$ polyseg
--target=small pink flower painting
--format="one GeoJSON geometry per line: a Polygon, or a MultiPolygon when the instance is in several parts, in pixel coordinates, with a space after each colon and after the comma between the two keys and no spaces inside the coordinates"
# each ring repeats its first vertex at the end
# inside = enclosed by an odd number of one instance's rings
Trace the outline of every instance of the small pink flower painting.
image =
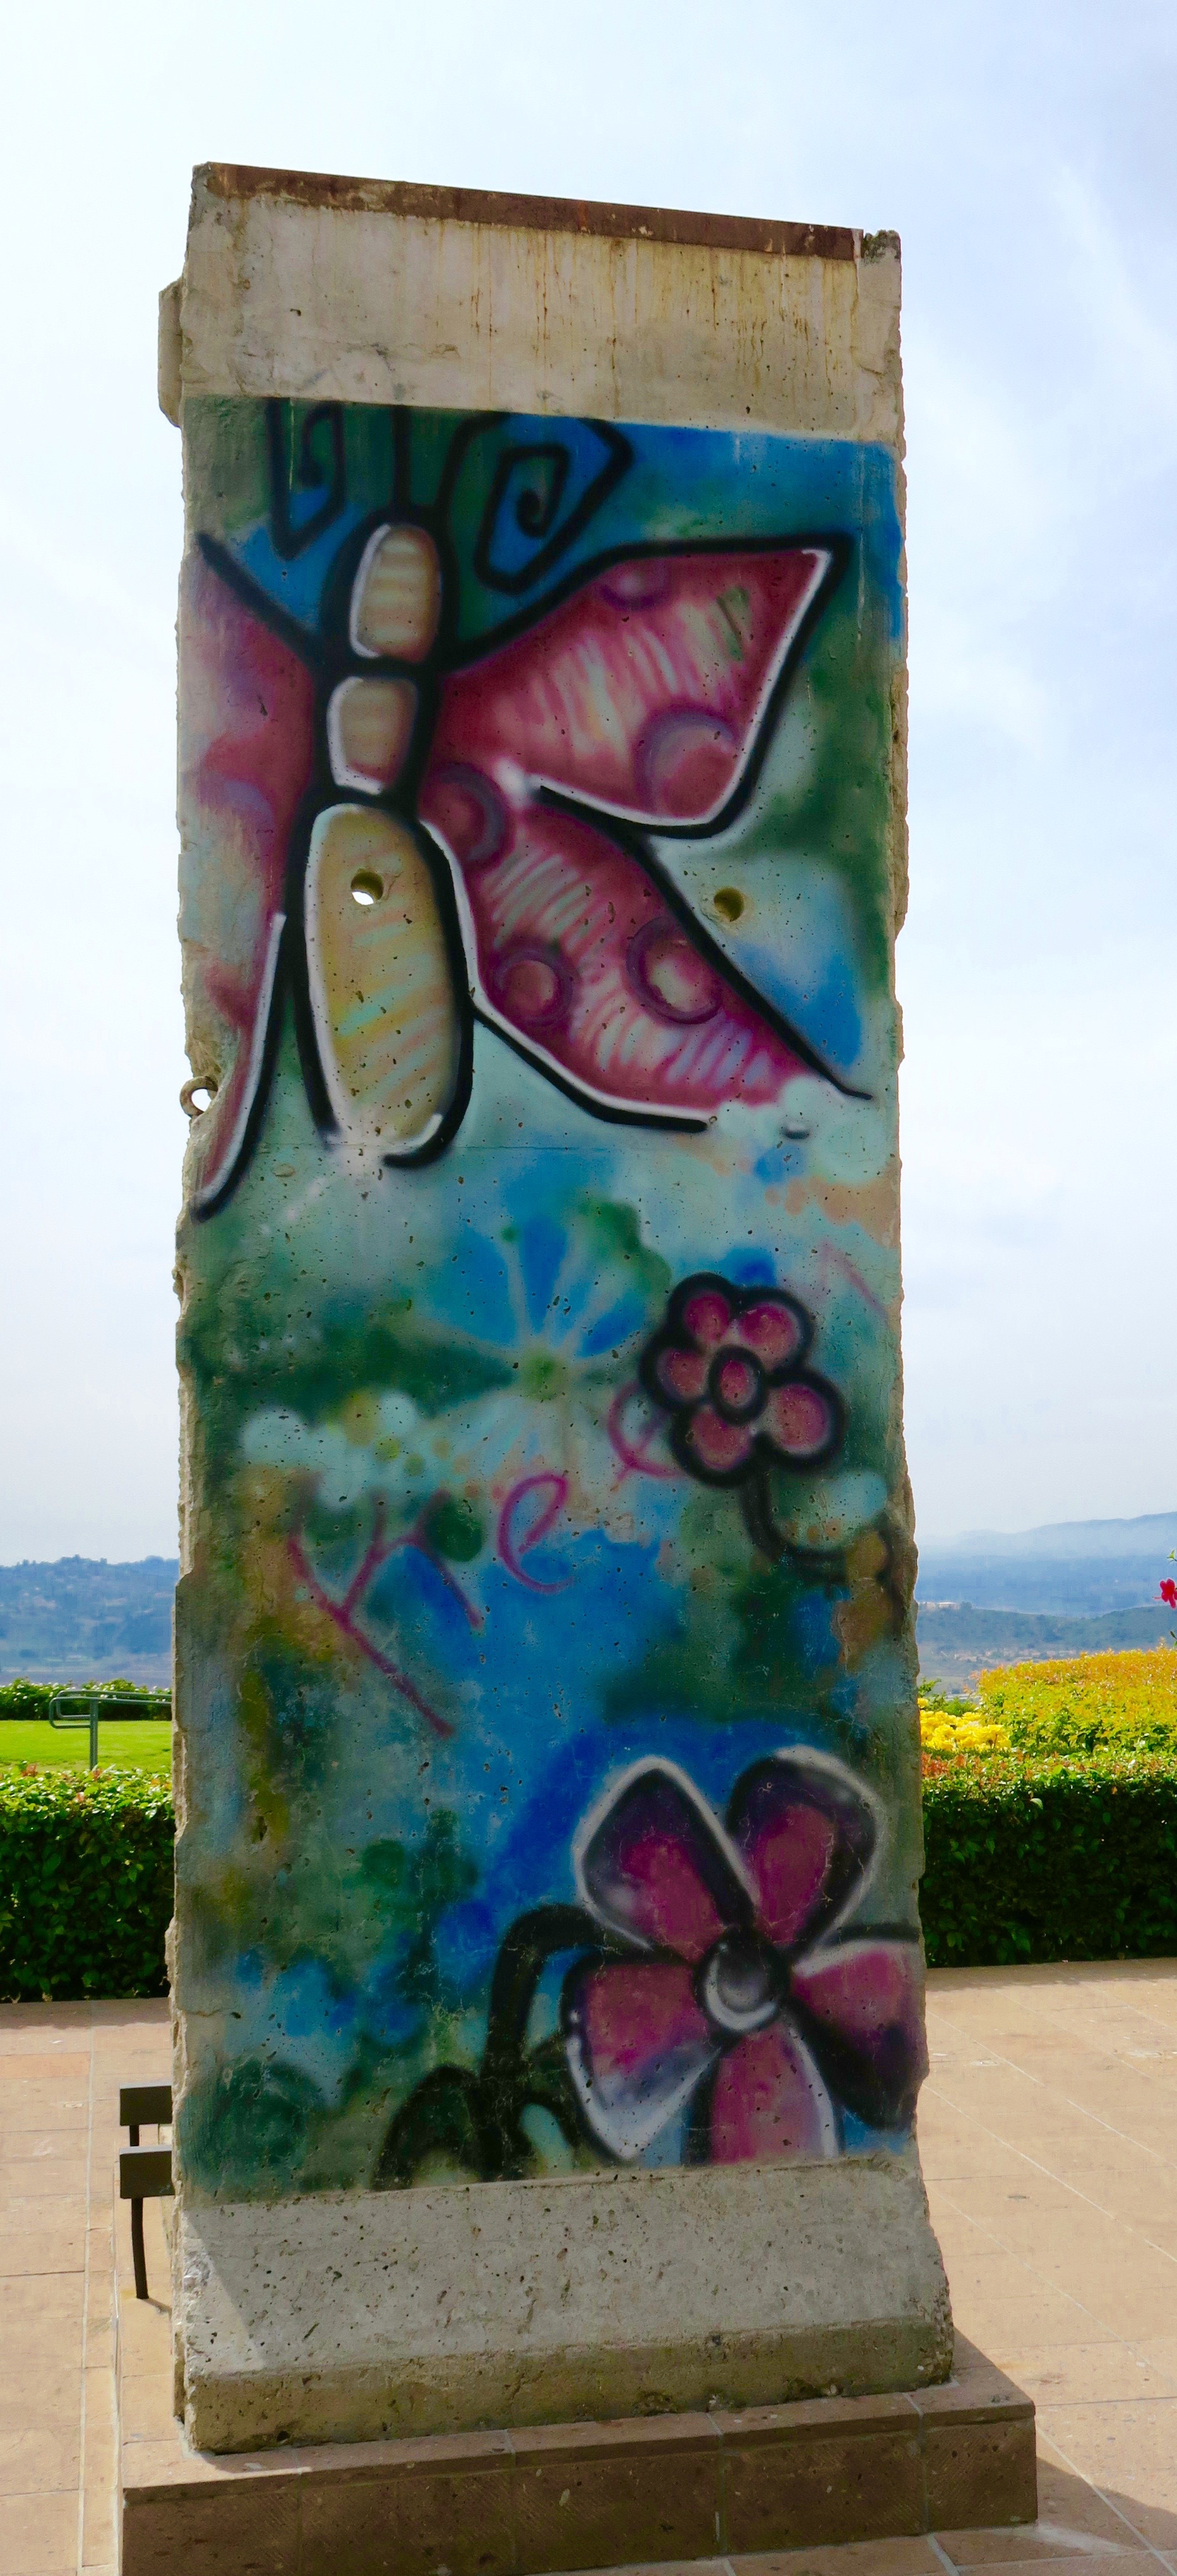
{"type": "Polygon", "coordinates": [[[836,1390],[803,1364],[813,1335],[811,1319],[795,1296],[773,1286],[742,1289],[720,1276],[702,1272],[684,1281],[671,1298],[667,1322],[642,1359],[642,1381],[654,1401],[671,1414],[670,1444],[681,1467],[704,1482],[723,1485],[744,1481],[759,1455],[781,1465],[811,1468],[828,1460],[839,1440],[843,1415],[836,1390]]]}

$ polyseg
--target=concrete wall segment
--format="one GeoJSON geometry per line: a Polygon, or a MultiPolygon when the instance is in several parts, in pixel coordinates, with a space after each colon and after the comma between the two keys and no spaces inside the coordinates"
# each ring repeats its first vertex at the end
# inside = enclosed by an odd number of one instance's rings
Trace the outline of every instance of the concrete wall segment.
{"type": "Polygon", "coordinates": [[[180,1245],[185,1484],[177,1640],[176,2156],[185,2233],[178,2329],[193,2437],[211,2444],[370,2431],[391,2420],[521,2420],[536,2406],[706,2402],[706,2298],[723,2297],[728,2401],[932,2377],[948,2368],[947,2298],[910,2141],[923,2058],[911,1528],[900,1406],[894,933],[904,891],[902,486],[897,245],[615,210],[544,211],[429,192],[211,170],[197,175],[185,278],[161,299],[161,399],[183,418],[188,545],[181,610],[182,932],[193,1118],[180,1245]],[[375,2298],[397,2243],[445,2299],[463,2210],[477,2202],[451,2346],[437,2305],[375,2298]],[[590,2256],[603,2217],[632,2236],[620,2303],[590,2256]],[[518,2275],[488,2251],[504,2211],[524,2246],[518,2275]],[[787,2206],[794,2277],[762,2261],[787,2206]],[[266,2283],[244,2362],[238,2328],[266,2283]]]}

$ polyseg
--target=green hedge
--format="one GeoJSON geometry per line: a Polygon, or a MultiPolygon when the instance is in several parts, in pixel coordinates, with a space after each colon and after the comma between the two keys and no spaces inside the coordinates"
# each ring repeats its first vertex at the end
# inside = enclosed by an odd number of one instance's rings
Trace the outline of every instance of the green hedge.
{"type": "Polygon", "coordinates": [[[921,1907],[929,1965],[962,1966],[1177,1955],[1177,1763],[1172,1758],[1106,1753],[1079,1761],[1007,1762],[990,1759],[933,1764],[924,1784],[925,1871],[921,1907]]]}
{"type": "MultiPolygon", "coordinates": [[[[960,1966],[1177,1955],[1177,1763],[1163,1758],[1110,1755],[1038,1766],[964,1760],[935,1765],[924,1784],[926,1868],[920,1900],[930,1966],[960,1966]]],[[[93,1775],[45,1770],[0,1778],[0,2000],[153,1995],[166,1991],[163,1942],[172,1907],[173,1808],[169,1784],[137,1771],[107,1768],[93,1775]]]]}
{"type": "Polygon", "coordinates": [[[160,1689],[119,1679],[72,1683],[32,1681],[19,1677],[8,1683],[0,1685],[0,1718],[34,1719],[47,1716],[53,1699],[66,1690],[72,1695],[94,1694],[102,1698],[112,1697],[158,1700],[162,1694],[160,1689]]]}
{"type": "Polygon", "coordinates": [[[6,1774],[0,1781],[0,2000],[22,2000],[152,1996],[165,1993],[164,1936],[172,1908],[174,1821],[170,1783],[139,1771],[110,1767],[93,1774],[53,1770],[6,1774]]]}

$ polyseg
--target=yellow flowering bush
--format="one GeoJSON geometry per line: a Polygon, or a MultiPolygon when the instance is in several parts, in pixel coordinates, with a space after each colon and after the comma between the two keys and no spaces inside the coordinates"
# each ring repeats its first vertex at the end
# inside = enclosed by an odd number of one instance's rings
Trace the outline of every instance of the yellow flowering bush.
{"type": "Polygon", "coordinates": [[[983,1757],[1009,1752],[1011,1739],[1007,1728],[977,1708],[974,1702],[964,1696],[949,1694],[936,1682],[921,1683],[918,1694],[921,1747],[924,1756],[942,1760],[964,1755],[983,1757]]]}
{"type": "Polygon", "coordinates": [[[961,1754],[985,1755],[1009,1751],[1011,1740],[1008,1731],[1000,1725],[986,1722],[970,1710],[957,1715],[920,1701],[920,1733],[922,1750],[928,1754],[943,1758],[961,1754]]]}
{"type": "Polygon", "coordinates": [[[1159,1753],[1177,1751],[1177,1651],[1168,1644],[1145,1650],[1112,1651],[1075,1658],[1002,1667],[978,1675],[976,1708],[970,1713],[983,1724],[1005,1730],[1011,1747],[1038,1755],[1086,1754],[1101,1749],[1159,1753]]]}

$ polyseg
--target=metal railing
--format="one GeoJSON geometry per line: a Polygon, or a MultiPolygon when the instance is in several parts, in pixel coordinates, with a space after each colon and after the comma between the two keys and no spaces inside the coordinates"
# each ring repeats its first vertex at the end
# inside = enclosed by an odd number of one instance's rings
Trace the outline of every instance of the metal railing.
{"type": "Polygon", "coordinates": [[[60,1691],[54,1695],[49,1707],[49,1724],[56,1730],[89,1726],[89,1770],[97,1769],[99,1760],[99,1727],[104,1720],[117,1716],[124,1722],[137,1718],[157,1720],[164,1715],[171,1719],[171,1692],[123,1694],[80,1689],[60,1691]]]}

